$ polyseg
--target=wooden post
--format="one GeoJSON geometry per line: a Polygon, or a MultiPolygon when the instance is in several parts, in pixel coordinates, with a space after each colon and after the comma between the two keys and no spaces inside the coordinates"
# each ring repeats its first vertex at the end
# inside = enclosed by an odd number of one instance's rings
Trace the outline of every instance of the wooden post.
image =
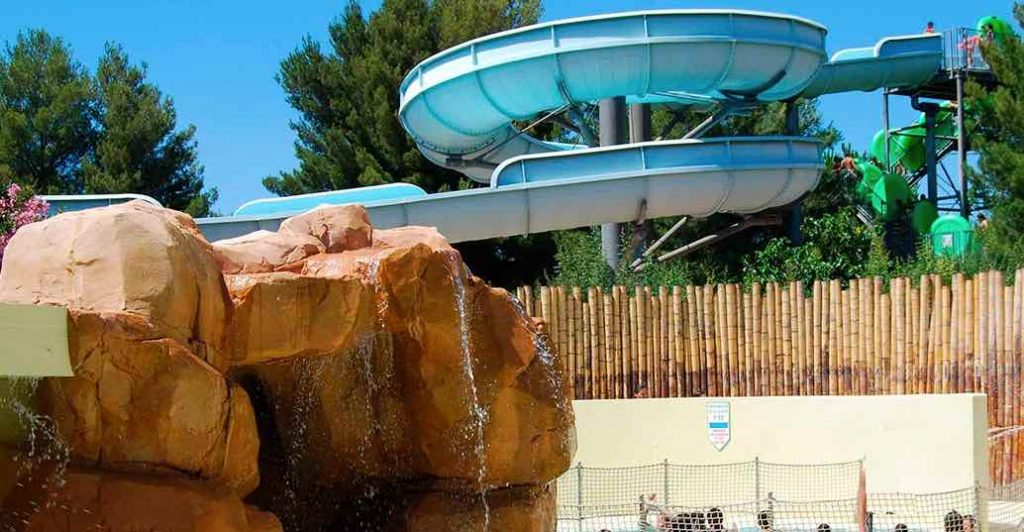
{"type": "Polygon", "coordinates": [[[683,311],[681,291],[681,287],[677,285],[672,287],[672,333],[670,337],[672,362],[674,366],[671,376],[673,385],[671,393],[672,397],[686,397],[686,375],[687,361],[686,344],[683,333],[685,325],[684,321],[685,315],[683,311]]]}
{"type": "Polygon", "coordinates": [[[704,338],[706,343],[705,350],[708,362],[707,369],[710,396],[725,396],[723,386],[720,380],[718,364],[718,343],[715,339],[719,337],[717,330],[715,303],[715,289],[714,285],[703,286],[704,324],[704,338]]]}
{"type": "MultiPolygon", "coordinates": [[[[794,352],[796,344],[793,340],[795,328],[793,323],[795,314],[793,313],[791,301],[793,290],[792,283],[780,293],[778,284],[774,283],[775,300],[771,302],[770,309],[781,307],[780,314],[783,346],[781,367],[775,364],[776,378],[776,385],[772,391],[772,395],[783,395],[787,396],[796,395],[793,386],[794,352]],[[781,305],[776,304],[781,299],[781,305]]],[[[776,321],[772,319],[769,323],[776,321]]]]}
{"type": "Polygon", "coordinates": [[[698,397],[704,395],[705,389],[701,377],[703,373],[704,361],[700,340],[700,333],[698,327],[697,303],[698,299],[697,293],[692,285],[687,285],[686,290],[687,334],[689,359],[688,364],[689,373],[687,377],[687,397],[698,397]]]}
{"type": "Polygon", "coordinates": [[[895,359],[891,377],[893,381],[890,388],[891,392],[902,395],[906,393],[904,375],[906,361],[905,342],[906,332],[904,318],[905,302],[904,304],[905,292],[904,279],[896,278],[891,281],[891,288],[893,296],[893,307],[894,314],[893,318],[895,351],[895,359]]]}

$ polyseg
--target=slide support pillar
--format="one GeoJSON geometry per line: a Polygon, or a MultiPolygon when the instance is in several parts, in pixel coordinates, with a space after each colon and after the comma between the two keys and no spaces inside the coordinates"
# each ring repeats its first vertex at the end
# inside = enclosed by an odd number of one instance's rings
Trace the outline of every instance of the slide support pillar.
{"type": "MultiPolygon", "coordinates": [[[[604,99],[599,102],[599,140],[601,146],[608,146],[626,143],[628,139],[628,130],[625,97],[619,97],[604,99]]],[[[614,270],[618,270],[620,251],[620,226],[616,223],[610,223],[601,225],[602,254],[607,265],[614,270]]]]}
{"type": "Polygon", "coordinates": [[[925,143],[926,157],[927,189],[928,199],[933,205],[937,205],[938,201],[937,166],[936,141],[936,118],[937,110],[934,105],[929,105],[925,113],[926,119],[926,132],[925,143]]]}
{"type": "Polygon", "coordinates": [[[925,118],[925,137],[924,141],[925,157],[925,168],[927,183],[927,199],[934,205],[938,205],[937,163],[938,157],[936,151],[936,123],[939,106],[932,102],[920,103],[917,96],[912,96],[911,101],[912,108],[924,114],[925,118]]]}
{"type": "MultiPolygon", "coordinates": [[[[802,225],[803,219],[802,199],[793,203],[791,214],[789,231],[791,242],[798,245],[803,243],[802,225]]],[[[789,101],[785,103],[786,118],[786,135],[796,136],[800,134],[799,111],[799,105],[794,101],[789,101]]]]}
{"type": "Polygon", "coordinates": [[[967,163],[966,130],[965,132],[963,107],[964,99],[964,81],[963,72],[958,70],[956,76],[957,111],[957,127],[958,175],[960,186],[960,205],[961,215],[965,218],[969,219],[971,211],[968,201],[968,188],[966,167],[967,163]]]}
{"type": "Polygon", "coordinates": [[[890,142],[890,126],[889,99],[889,94],[887,89],[884,89],[882,94],[883,98],[882,104],[883,114],[883,123],[885,156],[884,165],[884,170],[887,172],[891,171],[890,142]]]}
{"type": "MultiPolygon", "coordinates": [[[[631,104],[628,109],[629,127],[629,143],[635,143],[651,141],[651,108],[649,104],[631,104]]],[[[653,221],[644,219],[642,222],[638,219],[634,227],[632,238],[630,239],[629,260],[634,261],[638,260],[645,252],[649,238],[653,230],[653,221]]]]}

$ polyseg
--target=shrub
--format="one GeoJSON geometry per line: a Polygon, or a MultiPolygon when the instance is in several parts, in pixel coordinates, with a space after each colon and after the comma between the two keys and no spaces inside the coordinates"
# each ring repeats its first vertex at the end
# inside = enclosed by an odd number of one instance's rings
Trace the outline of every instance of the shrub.
{"type": "Polygon", "coordinates": [[[2,259],[6,246],[17,230],[23,226],[41,220],[46,217],[49,209],[48,203],[40,198],[22,193],[21,187],[15,183],[11,183],[4,192],[0,194],[0,259],[2,259]]]}

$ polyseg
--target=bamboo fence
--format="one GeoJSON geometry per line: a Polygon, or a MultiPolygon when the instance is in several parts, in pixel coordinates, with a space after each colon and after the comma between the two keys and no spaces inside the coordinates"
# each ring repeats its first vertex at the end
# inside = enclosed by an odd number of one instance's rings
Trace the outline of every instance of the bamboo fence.
{"type": "Polygon", "coordinates": [[[697,397],[983,393],[987,395],[990,433],[990,465],[993,482],[1004,485],[1024,477],[1024,438],[1021,403],[1022,315],[1024,311],[1024,270],[1018,270],[1010,284],[999,271],[985,272],[970,278],[957,274],[946,284],[938,275],[891,279],[887,291],[881,278],[851,280],[845,288],[839,281],[816,281],[806,288],[801,282],[754,284],[747,290],[736,284],[698,286],[585,288],[556,286],[516,290],[529,315],[542,318],[578,400],[647,397],[697,397]]]}

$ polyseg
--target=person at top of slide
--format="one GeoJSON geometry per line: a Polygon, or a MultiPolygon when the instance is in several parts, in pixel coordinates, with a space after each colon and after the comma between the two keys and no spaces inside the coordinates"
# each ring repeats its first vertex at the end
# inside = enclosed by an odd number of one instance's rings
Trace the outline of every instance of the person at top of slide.
{"type": "Polygon", "coordinates": [[[925,35],[926,34],[930,34],[935,33],[934,21],[928,21],[924,30],[925,35]]]}

